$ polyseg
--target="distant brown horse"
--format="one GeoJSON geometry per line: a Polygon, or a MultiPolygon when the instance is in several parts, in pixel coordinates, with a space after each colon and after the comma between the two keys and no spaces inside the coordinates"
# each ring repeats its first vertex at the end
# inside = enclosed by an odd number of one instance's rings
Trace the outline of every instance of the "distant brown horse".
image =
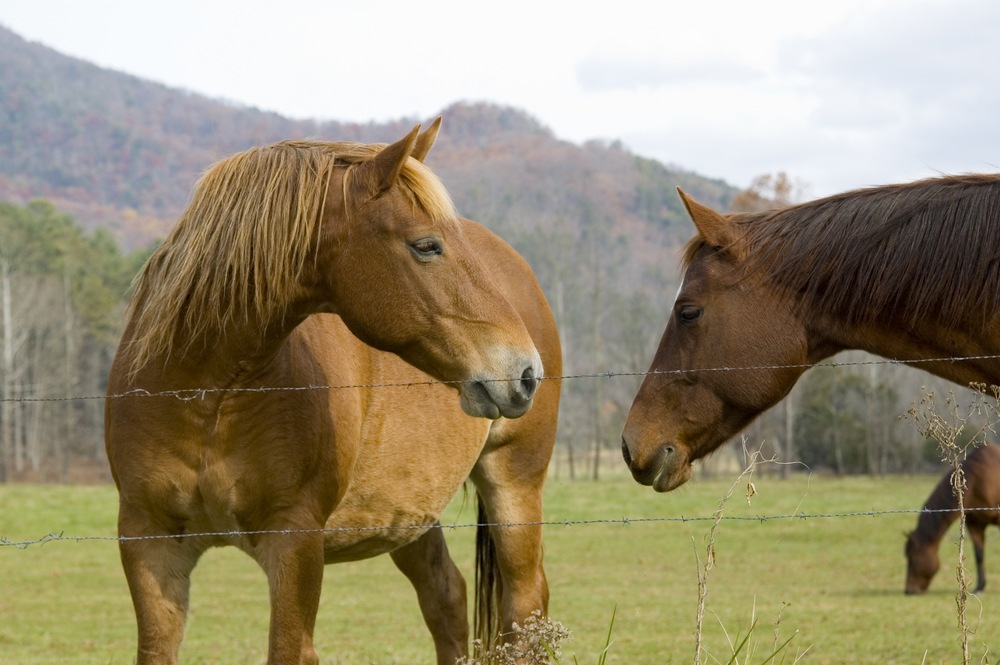
{"type": "Polygon", "coordinates": [[[806,368],[844,349],[862,349],[888,358],[921,362],[916,366],[965,386],[972,382],[1000,384],[1000,193],[1000,175],[969,175],[857,190],[781,210],[746,214],[719,214],[680,193],[698,231],[685,250],[683,282],[650,369],[635,398],[623,430],[623,455],[636,481],[664,492],[689,480],[692,462],[709,454],[786,395],[806,368]]]}
{"type": "MultiPolygon", "coordinates": [[[[482,498],[485,518],[494,523],[540,522],[542,487],[554,440],[559,396],[559,380],[542,381],[542,364],[557,377],[561,371],[560,347],[552,315],[528,265],[504,242],[478,224],[458,218],[441,183],[422,163],[437,134],[438,122],[389,146],[291,141],[240,153],[212,167],[198,184],[188,209],[138,277],[128,322],[109,380],[106,414],[106,448],[120,496],[119,525],[121,558],[136,611],[139,663],[176,663],[185,623],[191,571],[207,548],[234,544],[256,560],[268,577],[271,611],[268,663],[318,663],[313,634],[325,564],[388,553],[414,586],[441,663],[450,663],[468,651],[466,586],[435,523],[464,480],[470,476],[482,498]]],[[[498,575],[500,630],[548,605],[539,525],[491,530],[498,575]]]]}
{"type": "MultiPolygon", "coordinates": [[[[905,549],[907,561],[906,594],[918,594],[926,591],[932,578],[940,568],[939,551],[940,543],[951,524],[959,519],[958,504],[952,485],[953,471],[949,470],[934,489],[924,505],[917,522],[917,528],[908,534],[905,549]]],[[[965,476],[966,490],[963,496],[964,509],[975,509],[966,513],[966,526],[974,547],[977,575],[976,593],[981,592],[986,586],[984,563],[985,529],[991,524],[1000,526],[1000,446],[987,444],[972,451],[961,465],[965,476]]]]}

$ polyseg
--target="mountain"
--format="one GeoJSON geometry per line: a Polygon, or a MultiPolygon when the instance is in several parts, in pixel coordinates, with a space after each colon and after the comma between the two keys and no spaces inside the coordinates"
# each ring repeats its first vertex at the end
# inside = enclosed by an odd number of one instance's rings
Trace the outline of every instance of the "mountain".
{"type": "MultiPolygon", "coordinates": [[[[584,375],[564,385],[559,436],[573,470],[574,449],[594,451],[605,445],[617,448],[622,421],[661,332],[679,277],[676,251],[693,231],[675,191],[679,185],[705,203],[724,210],[737,191],[726,183],[635,155],[615,141],[593,141],[578,145],[563,140],[522,110],[493,104],[458,102],[442,110],[443,129],[427,163],[441,176],[460,212],[487,225],[514,245],[531,264],[555,312],[563,344],[565,375],[584,375]],[[614,381],[589,376],[612,370],[614,381]]],[[[123,297],[131,259],[116,258],[107,233],[127,250],[142,248],[166,234],[187,201],[192,183],[212,162],[250,146],[294,138],[386,142],[397,140],[424,118],[403,118],[387,123],[349,123],[296,120],[175,89],[67,57],[0,27],[0,212],[21,223],[22,232],[31,224],[70,225],[55,212],[66,213],[86,230],[100,229],[91,243],[120,268],[101,292],[113,300],[103,311],[114,317],[114,297],[123,297]],[[37,198],[46,199],[22,210],[18,207],[37,198]]],[[[117,341],[92,339],[87,377],[57,385],[101,385],[117,341]]],[[[74,425],[72,442],[102,470],[100,416],[94,412],[85,427],[74,425]]],[[[36,306],[28,285],[9,290],[21,299],[24,328],[40,314],[66,309],[36,306]]],[[[64,270],[56,280],[23,276],[25,281],[67,299],[64,270]]],[[[52,416],[53,403],[37,401],[28,423],[69,423],[52,416]]],[[[23,359],[64,357],[58,348],[38,351],[23,359]]],[[[75,325],[64,317],[40,325],[59,325],[60,335],[75,325]]],[[[24,440],[60,441],[56,434],[24,440]]],[[[96,313],[82,310],[77,317],[83,320],[96,313]]]]}
{"type": "MultiPolygon", "coordinates": [[[[297,120],[160,85],[60,54],[40,44],[29,42],[0,25],[0,199],[19,204],[40,196],[75,216],[84,226],[107,226],[125,245],[134,246],[163,235],[184,205],[193,182],[209,164],[229,154],[256,145],[291,138],[385,142],[397,139],[423,118],[402,118],[391,123],[367,124],[297,120]]],[[[463,214],[479,218],[527,210],[583,220],[589,215],[613,220],[630,229],[682,225],[684,236],[688,230],[673,188],[681,184],[707,203],[724,206],[736,191],[726,184],[641,158],[616,145],[595,142],[580,146],[557,140],[551,131],[520,110],[488,104],[457,103],[445,109],[442,136],[429,161],[440,172],[463,214]]]]}

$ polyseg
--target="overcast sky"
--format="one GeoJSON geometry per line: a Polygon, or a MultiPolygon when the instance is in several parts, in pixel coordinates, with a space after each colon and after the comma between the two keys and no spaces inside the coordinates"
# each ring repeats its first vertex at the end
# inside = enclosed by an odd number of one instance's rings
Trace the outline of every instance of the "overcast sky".
{"type": "Polygon", "coordinates": [[[0,25],[61,52],[162,83],[298,118],[362,121],[430,116],[455,101],[491,101],[524,109],[561,138],[579,143],[591,139],[620,140],[632,151],[743,187],[757,174],[785,171],[816,197],[859,186],[903,181],[945,173],[1000,171],[1000,2],[993,0],[743,0],[557,2],[516,0],[435,2],[356,0],[1,0],[0,25]]]}

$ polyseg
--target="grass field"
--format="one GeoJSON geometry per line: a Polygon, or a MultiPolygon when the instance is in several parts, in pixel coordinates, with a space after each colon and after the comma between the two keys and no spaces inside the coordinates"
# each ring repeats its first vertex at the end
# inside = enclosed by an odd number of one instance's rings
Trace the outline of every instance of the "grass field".
{"type": "MultiPolygon", "coordinates": [[[[725,663],[731,654],[728,640],[745,633],[756,615],[757,663],[769,654],[776,630],[782,640],[795,636],[784,653],[787,662],[808,648],[804,663],[960,663],[961,653],[956,607],[957,528],[950,531],[941,550],[946,562],[925,596],[904,597],[903,532],[914,528],[915,514],[888,514],[872,516],[722,522],[715,541],[716,564],[709,577],[704,639],[710,658],[725,663]]],[[[608,664],[692,663],[697,597],[697,555],[703,559],[711,521],[694,520],[546,526],[546,569],[551,589],[550,616],[572,630],[573,638],[564,645],[563,662],[597,663],[615,607],[617,614],[608,664]]],[[[131,663],[134,655],[134,619],[115,544],[111,540],[57,541],[24,549],[0,546],[0,663],[131,663]]],[[[387,557],[327,568],[315,642],[326,665],[433,663],[433,651],[409,585],[387,557]]],[[[189,627],[182,652],[182,663],[261,663],[265,660],[268,616],[265,578],[253,562],[233,548],[210,551],[195,571],[189,627]]],[[[742,487],[725,506],[727,516],[857,512],[919,508],[938,478],[929,477],[754,479],[757,492],[748,506],[742,487]]],[[[672,494],[659,495],[620,476],[598,482],[553,480],[547,486],[546,519],[556,522],[593,519],[710,517],[734,480],[695,480],[672,494]]],[[[116,497],[113,487],[0,486],[0,535],[14,542],[60,531],[67,536],[114,536],[116,497]]],[[[996,662],[1000,646],[1000,572],[982,595],[969,601],[972,662],[996,662]]],[[[455,559],[471,580],[473,529],[459,528],[447,532],[455,559]]],[[[986,564],[1000,570],[1000,539],[994,529],[988,533],[986,564]]],[[[464,525],[474,520],[471,507],[454,504],[444,522],[464,525]]],[[[970,546],[969,577],[975,579],[970,546]]]]}

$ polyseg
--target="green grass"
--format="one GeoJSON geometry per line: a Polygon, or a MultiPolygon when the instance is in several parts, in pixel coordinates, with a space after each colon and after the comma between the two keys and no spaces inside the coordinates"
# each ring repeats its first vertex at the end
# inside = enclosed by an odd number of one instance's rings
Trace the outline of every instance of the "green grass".
{"type": "MultiPolygon", "coordinates": [[[[777,619],[781,642],[796,634],[783,654],[789,663],[797,652],[810,648],[803,663],[960,663],[955,597],[956,528],[950,532],[941,551],[946,562],[924,597],[904,597],[903,532],[914,528],[915,514],[722,523],[717,533],[715,568],[710,572],[704,638],[709,655],[725,663],[731,655],[728,639],[745,635],[755,615],[757,655],[770,654],[777,619]]],[[[546,526],[545,557],[551,592],[550,615],[570,629],[574,637],[563,646],[563,662],[595,663],[604,646],[613,611],[618,608],[607,664],[690,663],[693,655],[697,588],[697,556],[704,558],[709,520],[546,526]]],[[[114,541],[90,540],[0,549],[0,663],[131,663],[134,656],[134,620],[114,541]]],[[[385,556],[375,560],[328,567],[315,639],[324,664],[386,664],[433,663],[433,651],[409,585],[385,556]]],[[[189,628],[181,654],[184,663],[261,663],[265,658],[268,616],[265,578],[253,562],[233,548],[209,551],[195,572],[189,628]]],[[[727,505],[726,515],[740,516],[906,509],[919,508],[938,478],[929,477],[776,479],[755,477],[757,494],[749,507],[741,488],[727,505]]],[[[546,518],[550,521],[664,517],[710,517],[733,480],[695,480],[674,493],[660,496],[621,477],[598,482],[551,480],[547,489],[546,518]]],[[[112,487],[0,486],[0,535],[10,540],[35,539],[51,531],[72,535],[113,536],[117,495],[112,487]]],[[[970,601],[973,662],[1000,651],[1000,571],[981,596],[970,601]]],[[[473,530],[464,528],[446,532],[455,558],[471,581],[473,530]]],[[[986,557],[988,570],[1000,570],[1000,547],[995,529],[990,531],[986,557]]],[[[472,508],[455,503],[444,522],[462,524],[473,521],[472,508]]],[[[975,573],[969,545],[969,579],[975,573]]]]}

